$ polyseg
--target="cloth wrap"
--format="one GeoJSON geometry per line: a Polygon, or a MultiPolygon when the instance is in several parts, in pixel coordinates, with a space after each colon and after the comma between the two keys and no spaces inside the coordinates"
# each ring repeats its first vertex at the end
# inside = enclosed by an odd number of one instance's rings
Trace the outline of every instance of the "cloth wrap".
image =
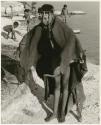
{"type": "MultiPolygon", "coordinates": [[[[73,93],[71,94],[74,95],[75,95],[75,90],[78,91],[79,94],[76,95],[78,100],[81,103],[83,103],[85,99],[82,82],[81,83],[82,78],[87,71],[86,58],[86,56],[84,52],[78,39],[71,28],[64,23],[58,18],[55,18],[53,26],[51,30],[55,41],[57,44],[61,49],[60,55],[59,55],[61,59],[59,63],[60,69],[61,74],[65,75],[67,67],[70,66],[70,72],[69,89],[69,93],[73,93]],[[80,64],[80,60],[82,60],[85,62],[81,63],[80,64]],[[80,57],[81,53],[83,55],[82,58],[80,57]],[[74,63],[70,63],[73,61],[74,61],[74,63]]],[[[39,42],[42,38],[42,28],[41,24],[39,24],[33,28],[30,32],[25,35],[20,44],[19,49],[21,51],[20,56],[20,63],[25,72],[26,75],[28,71],[29,71],[31,66],[35,66],[33,67],[37,68],[38,61],[40,60],[41,56],[39,52],[38,51],[38,46],[39,42]]],[[[45,97],[48,97],[53,92],[47,90],[47,88],[46,87],[45,97]]],[[[48,85],[48,87],[52,87],[48,89],[54,91],[53,87],[54,87],[54,85],[52,86],[48,85]]],[[[56,66],[55,67],[53,70],[55,70],[56,66]]],[[[73,96],[74,99],[75,96],[73,96]]],[[[53,83],[48,83],[51,84],[53,83]]],[[[58,67],[58,64],[57,65],[58,67]]]]}

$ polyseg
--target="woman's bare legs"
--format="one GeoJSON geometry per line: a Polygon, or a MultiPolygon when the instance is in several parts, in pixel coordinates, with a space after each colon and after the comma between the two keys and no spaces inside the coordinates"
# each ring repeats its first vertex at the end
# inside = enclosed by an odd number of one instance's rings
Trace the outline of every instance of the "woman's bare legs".
{"type": "Polygon", "coordinates": [[[59,122],[64,122],[65,120],[65,110],[68,96],[68,89],[69,81],[70,71],[70,67],[68,65],[66,72],[63,77],[63,83],[62,81],[63,85],[63,90],[62,103],[61,116],[59,120],[59,122]]]}
{"type": "Polygon", "coordinates": [[[60,81],[61,77],[61,76],[57,74],[60,74],[59,70],[60,71],[58,66],[54,73],[54,74],[58,76],[55,77],[55,86],[54,99],[53,110],[53,114],[46,118],[45,120],[48,121],[53,120],[51,119],[57,118],[58,114],[58,108],[60,96],[60,83],[61,79],[60,81]]]}

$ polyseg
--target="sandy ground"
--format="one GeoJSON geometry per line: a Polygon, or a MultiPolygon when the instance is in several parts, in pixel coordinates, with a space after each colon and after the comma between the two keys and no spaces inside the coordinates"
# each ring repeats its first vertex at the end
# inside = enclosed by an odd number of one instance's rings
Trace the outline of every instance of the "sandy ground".
{"type": "MultiPolygon", "coordinates": [[[[47,115],[47,113],[52,112],[52,108],[53,96],[50,97],[47,103],[47,106],[46,103],[44,101],[44,86],[42,81],[42,83],[38,82],[38,83],[34,90],[34,92],[32,95],[27,85],[24,82],[22,85],[18,86],[16,84],[17,81],[16,78],[8,73],[7,76],[7,78],[9,82],[10,83],[6,84],[2,82],[1,87],[1,111],[1,122],[4,124],[27,124],[40,123],[38,124],[46,123],[44,120],[44,119],[47,115]],[[11,84],[11,81],[13,81],[13,84],[11,84]]],[[[84,124],[97,124],[100,122],[99,111],[100,113],[99,103],[100,105],[99,99],[100,101],[99,92],[99,67],[100,66],[89,63],[88,64],[88,72],[83,79],[83,84],[86,97],[86,101],[85,101],[82,114],[83,120],[81,123],[84,124]]],[[[79,123],[76,118],[76,111],[75,104],[71,112],[67,114],[65,124],[77,124],[79,123]]],[[[2,44],[2,51],[4,45],[8,46],[9,45],[17,46],[20,40],[17,36],[18,40],[18,42],[16,42],[10,39],[6,39],[2,36],[1,40],[2,44]]],[[[48,123],[57,123],[59,122],[55,119],[48,123]]]]}
{"type": "MultiPolygon", "coordinates": [[[[14,94],[14,90],[15,90],[17,86],[13,88],[15,89],[13,90],[11,89],[9,98],[8,102],[7,100],[5,101],[10,103],[6,105],[3,107],[2,105],[2,114],[1,119],[2,117],[2,123],[6,123],[20,124],[25,123],[23,124],[36,123],[46,123],[43,119],[47,116],[48,110],[51,111],[52,111],[52,101],[53,97],[50,98],[47,104],[47,106],[45,106],[45,103],[43,99],[44,95],[44,88],[38,85],[37,88],[35,86],[35,90],[34,94],[32,94],[26,84],[23,84],[18,87],[14,94]]],[[[83,80],[84,90],[85,90],[86,100],[84,104],[83,111],[82,113],[83,119],[82,123],[89,124],[98,124],[100,119],[99,116],[99,77],[99,67],[88,63],[88,67],[89,71],[85,76],[83,80]]],[[[67,114],[65,123],[71,124],[78,123],[77,119],[75,117],[76,112],[75,109],[75,105],[72,110],[73,111],[68,114],[67,114]]],[[[52,121],[48,123],[57,123],[59,122],[55,119],[52,121]]],[[[2,102],[3,105],[6,102],[2,102]]],[[[11,84],[9,87],[11,88],[11,84]]],[[[14,86],[16,85],[12,85],[12,87],[14,86]]]]}

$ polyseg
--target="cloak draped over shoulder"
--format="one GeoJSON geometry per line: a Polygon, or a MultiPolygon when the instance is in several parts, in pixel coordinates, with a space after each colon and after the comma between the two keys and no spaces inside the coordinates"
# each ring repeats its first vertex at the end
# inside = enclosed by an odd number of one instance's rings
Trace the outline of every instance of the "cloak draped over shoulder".
{"type": "MultiPolygon", "coordinates": [[[[83,50],[81,46],[79,41],[73,32],[72,29],[67,26],[67,25],[57,18],[55,18],[55,20],[52,30],[53,36],[56,42],[61,48],[62,50],[60,54],[61,60],[60,64],[60,68],[62,73],[65,73],[66,67],[69,66],[70,62],[75,59],[79,58],[81,52],[82,54],[83,50]]],[[[26,42],[25,47],[21,53],[20,58],[20,60],[21,66],[25,69],[26,73],[28,69],[29,70],[32,65],[36,67],[37,62],[40,57],[40,55],[37,49],[38,45],[39,40],[40,41],[42,34],[42,28],[40,24],[36,26],[27,34],[26,38],[27,37],[28,37],[26,42]]]]}
{"type": "MultiPolygon", "coordinates": [[[[54,65],[55,62],[55,64],[54,68],[51,70],[55,70],[58,66],[60,66],[60,70],[63,75],[65,74],[68,66],[70,66],[70,81],[69,79],[70,90],[69,90],[75,97],[75,90],[80,92],[78,93],[80,94],[76,95],[78,100],[79,100],[82,104],[85,99],[84,91],[83,90],[83,86],[81,82],[81,80],[84,75],[87,71],[86,61],[84,56],[84,62],[83,64],[77,63],[71,63],[74,59],[74,62],[79,59],[80,60],[81,56],[80,58],[81,53],[84,55],[84,52],[78,39],[74,33],[73,33],[72,29],[67,26],[67,25],[57,18],[55,18],[54,24],[51,31],[52,31],[53,37],[54,38],[53,40],[61,50],[62,51],[55,55],[57,56],[53,56],[52,60],[54,60],[52,64],[51,64],[50,55],[47,59],[46,57],[45,64],[43,60],[43,63],[40,69],[40,65],[38,68],[39,68],[39,74],[41,70],[43,70],[42,73],[43,76],[45,72],[44,71],[47,66],[51,68],[48,64],[54,65]],[[57,57],[58,59],[60,58],[59,62],[57,61],[57,57]],[[59,53],[59,57],[58,55],[59,53]]],[[[32,66],[34,66],[37,70],[37,64],[40,62],[38,62],[42,56],[39,51],[41,51],[37,49],[39,48],[40,40],[43,40],[43,45],[41,43],[42,47],[44,44],[45,47],[44,39],[42,38],[43,36],[43,29],[41,25],[40,23],[39,25],[35,26],[22,40],[20,44],[20,48],[24,45],[23,49],[21,51],[20,58],[20,62],[21,66],[25,71],[26,74],[32,66]]],[[[45,93],[46,99],[48,98],[49,94],[51,94],[49,90],[48,92],[46,87],[45,89],[45,93]]],[[[51,86],[50,91],[51,89],[53,94],[54,86],[54,81],[52,86],[52,80],[51,82],[51,86]]],[[[47,48],[46,50],[46,54],[49,55],[47,51],[47,48]]],[[[50,85],[46,86],[49,87],[50,87],[50,85]]],[[[46,42],[48,42],[47,39],[46,42]]],[[[44,37],[45,38],[48,36],[44,37]]],[[[49,71],[48,74],[50,73],[49,71]]]]}
{"type": "Polygon", "coordinates": [[[42,28],[39,26],[38,26],[36,27],[29,32],[29,34],[27,34],[25,38],[23,39],[22,43],[24,43],[24,47],[20,55],[20,63],[23,68],[24,68],[25,72],[27,72],[33,64],[35,66],[39,57],[39,55],[37,49],[38,41],[39,41],[41,36],[41,32],[42,28]],[[26,38],[27,36],[27,40],[29,41],[26,41],[26,38]]]}

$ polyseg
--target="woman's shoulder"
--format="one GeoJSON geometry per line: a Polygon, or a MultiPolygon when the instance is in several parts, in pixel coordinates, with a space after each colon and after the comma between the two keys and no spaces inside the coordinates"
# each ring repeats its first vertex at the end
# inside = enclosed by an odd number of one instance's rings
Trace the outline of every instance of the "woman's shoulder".
{"type": "Polygon", "coordinates": [[[38,31],[41,31],[42,29],[41,25],[39,24],[35,25],[27,34],[32,34],[38,31]]]}
{"type": "Polygon", "coordinates": [[[42,24],[40,23],[38,24],[33,28],[35,31],[42,30],[42,24]]]}
{"type": "Polygon", "coordinates": [[[68,25],[62,21],[62,20],[57,17],[55,19],[55,25],[59,25],[60,28],[61,26],[61,28],[72,32],[72,28],[68,25]]]}

